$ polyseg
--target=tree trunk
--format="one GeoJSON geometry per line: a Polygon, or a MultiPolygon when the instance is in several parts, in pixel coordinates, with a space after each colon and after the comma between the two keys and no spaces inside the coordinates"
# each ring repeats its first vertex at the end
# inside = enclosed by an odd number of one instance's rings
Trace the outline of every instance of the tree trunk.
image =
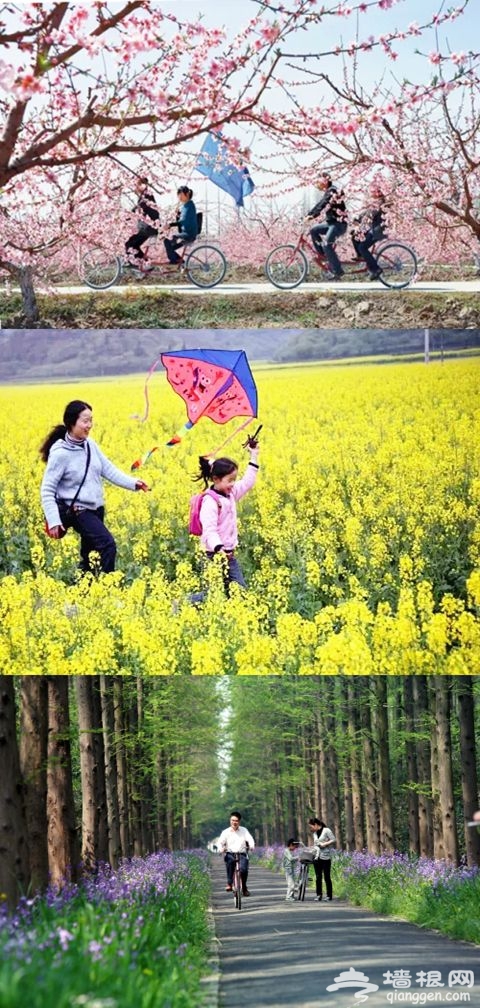
{"type": "Polygon", "coordinates": [[[413,696],[416,721],[416,730],[418,734],[416,745],[416,756],[418,776],[419,840],[419,850],[420,856],[429,858],[433,856],[433,807],[431,773],[430,730],[430,722],[429,703],[426,679],[423,675],[413,677],[413,696]]]}
{"type": "Polygon", "coordinates": [[[116,869],[122,856],[120,832],[116,766],[114,748],[114,721],[112,687],[113,689],[112,677],[101,675],[100,680],[102,719],[105,759],[105,775],[108,827],[109,863],[116,869]]]}
{"type": "Polygon", "coordinates": [[[440,789],[440,779],[436,704],[435,691],[435,687],[433,683],[430,687],[431,698],[430,703],[432,717],[431,720],[431,777],[433,812],[433,855],[436,860],[440,860],[445,858],[445,848],[444,844],[440,789]]]}
{"type": "Polygon", "coordinates": [[[394,836],[393,807],[390,768],[388,715],[386,676],[374,676],[373,681],[376,702],[375,718],[377,754],[379,804],[380,808],[380,846],[382,851],[391,852],[395,850],[394,836]]]}
{"type": "Polygon", "coordinates": [[[353,819],[354,837],[354,849],[361,850],[365,847],[365,837],[363,821],[362,782],[361,768],[359,747],[360,743],[359,694],[357,679],[349,679],[347,688],[348,706],[348,721],[349,753],[351,772],[353,819]]]}
{"type": "Polygon", "coordinates": [[[340,812],[340,805],[339,782],[338,767],[334,745],[335,729],[335,723],[333,714],[328,713],[326,717],[327,745],[326,778],[327,776],[327,795],[328,799],[327,808],[327,823],[333,831],[336,838],[337,846],[342,847],[342,832],[340,812]]]}
{"type": "Polygon", "coordinates": [[[159,743],[156,761],[156,777],[157,805],[157,824],[158,844],[161,849],[166,849],[168,845],[167,818],[166,813],[167,778],[166,769],[166,761],[164,753],[159,743]]]}
{"type": "Polygon", "coordinates": [[[72,777],[68,689],[68,676],[48,676],[48,714],[49,718],[48,733],[47,804],[49,867],[51,882],[59,888],[69,879],[75,881],[78,875],[79,859],[79,847],[75,819],[72,777]]]}
{"type": "Polygon", "coordinates": [[[92,682],[93,726],[93,741],[96,775],[96,793],[97,797],[96,812],[96,847],[97,861],[107,862],[109,855],[108,832],[108,820],[105,773],[105,755],[104,736],[102,718],[100,676],[93,676],[92,682]]]}
{"type": "Polygon", "coordinates": [[[407,735],[405,748],[406,752],[407,785],[408,791],[408,838],[409,851],[417,856],[420,852],[419,807],[418,795],[416,789],[418,778],[416,751],[413,740],[414,734],[414,714],[413,685],[411,676],[406,676],[403,681],[403,703],[405,714],[405,728],[407,735]]]}
{"type": "Polygon", "coordinates": [[[47,805],[47,744],[48,722],[48,696],[46,679],[41,676],[21,676],[20,728],[20,764],[24,784],[25,804],[25,812],[30,860],[31,887],[33,892],[44,890],[48,884],[47,805]]]}
{"type": "Polygon", "coordinates": [[[317,743],[312,753],[313,791],[313,805],[312,814],[319,814],[322,802],[321,778],[320,767],[320,759],[318,747],[319,743],[318,728],[318,720],[317,718],[316,729],[316,735],[317,743]]]}
{"type": "Polygon", "coordinates": [[[134,856],[141,857],[143,853],[142,846],[142,814],[141,791],[142,764],[139,737],[138,692],[130,698],[128,714],[128,730],[131,741],[130,748],[130,758],[128,766],[131,834],[131,840],[134,856]]]}
{"type": "Polygon", "coordinates": [[[449,676],[434,676],[434,681],[438,742],[439,792],[441,813],[443,828],[443,839],[446,859],[457,864],[459,860],[458,843],[455,818],[455,807],[452,760],[450,723],[451,709],[451,682],[449,676]]]}
{"type": "Polygon", "coordinates": [[[0,890],[6,899],[8,908],[14,910],[20,896],[27,893],[30,882],[26,821],[24,810],[24,798],[16,731],[14,684],[13,677],[0,675],[0,778],[2,782],[0,789],[0,890]]]}
{"type": "Polygon", "coordinates": [[[20,266],[3,260],[3,266],[10,274],[15,282],[19,284],[22,298],[23,308],[23,315],[27,328],[35,325],[39,319],[39,312],[33,282],[33,272],[32,267],[28,265],[20,266]]]}
{"type": "Polygon", "coordinates": [[[125,729],[123,699],[123,683],[119,677],[114,677],[113,698],[115,734],[115,749],[116,767],[118,787],[119,819],[122,855],[124,857],[129,857],[131,853],[130,838],[128,793],[127,770],[127,762],[125,748],[125,729]]]}
{"type": "Polygon", "coordinates": [[[478,778],[476,764],[475,726],[473,689],[473,681],[471,676],[462,676],[455,679],[455,684],[458,701],[460,730],[460,755],[461,775],[463,806],[465,821],[464,831],[467,860],[468,865],[480,865],[480,836],[476,829],[468,827],[467,823],[472,820],[473,813],[478,809],[478,778]]]}
{"type": "Polygon", "coordinates": [[[363,756],[362,774],[365,798],[365,818],[368,850],[374,854],[380,854],[380,826],[375,775],[375,764],[372,740],[372,733],[370,699],[370,685],[368,677],[361,677],[364,687],[364,694],[361,701],[362,749],[363,756]]]}
{"type": "MultiPolygon", "coordinates": [[[[140,798],[141,842],[143,855],[152,850],[153,798],[151,771],[146,757],[144,741],[139,741],[139,754],[140,764],[137,771],[139,775],[140,798]]],[[[144,717],[146,698],[148,701],[150,683],[145,682],[142,676],[137,676],[137,695],[138,721],[141,740],[145,740],[146,736],[144,717]]]]}
{"type": "Polygon", "coordinates": [[[107,860],[108,855],[104,757],[98,677],[80,675],[75,677],[75,684],[78,708],[80,763],[82,790],[82,863],[87,870],[93,870],[100,861],[107,860]]]}
{"type": "Polygon", "coordinates": [[[434,675],[433,679],[436,719],[436,741],[438,776],[438,811],[442,828],[442,838],[438,840],[437,856],[458,864],[459,858],[457,832],[455,822],[455,805],[452,760],[452,741],[450,731],[451,703],[451,681],[449,675],[434,675]]]}

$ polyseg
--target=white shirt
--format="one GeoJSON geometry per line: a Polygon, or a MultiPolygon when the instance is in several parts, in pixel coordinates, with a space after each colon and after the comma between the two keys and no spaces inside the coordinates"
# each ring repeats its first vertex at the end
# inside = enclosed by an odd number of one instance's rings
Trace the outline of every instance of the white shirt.
{"type": "Polygon", "coordinates": [[[332,831],[327,826],[318,833],[314,833],[314,845],[318,848],[319,852],[318,857],[322,860],[329,860],[333,857],[335,841],[335,837],[332,831]],[[321,847],[320,844],[328,841],[331,842],[331,846],[321,847]]]}
{"type": "Polygon", "coordinates": [[[254,849],[254,841],[249,832],[245,827],[239,826],[236,831],[231,827],[224,829],[220,835],[219,842],[221,849],[232,853],[246,853],[246,844],[248,843],[250,850],[254,849]]]}

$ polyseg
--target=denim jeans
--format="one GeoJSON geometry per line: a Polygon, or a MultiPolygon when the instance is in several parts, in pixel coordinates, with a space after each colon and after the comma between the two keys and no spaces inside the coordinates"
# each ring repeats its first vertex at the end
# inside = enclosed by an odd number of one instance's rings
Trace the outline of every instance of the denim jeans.
{"type": "MultiPolygon", "coordinates": [[[[233,884],[234,869],[235,863],[235,855],[228,851],[225,855],[225,860],[227,876],[227,881],[229,885],[233,884]]],[[[242,883],[242,887],[246,888],[248,873],[248,860],[245,853],[240,853],[240,872],[242,883]]]]}
{"type": "Polygon", "coordinates": [[[345,234],[347,227],[347,222],[335,222],[331,224],[325,223],[316,225],[309,231],[315,248],[320,254],[324,254],[331,270],[336,275],[341,275],[343,271],[340,261],[333,246],[337,238],[345,234]],[[325,247],[323,246],[322,239],[325,235],[325,247]]]}
{"type": "Polygon", "coordinates": [[[353,234],[352,242],[356,251],[364,260],[370,273],[376,273],[378,270],[378,264],[376,260],[369,250],[375,243],[385,238],[385,233],[382,227],[371,229],[366,231],[362,239],[357,239],[353,234]]]}
{"type": "MultiPolygon", "coordinates": [[[[239,585],[243,588],[247,587],[241,566],[239,562],[234,554],[229,555],[225,554],[227,564],[224,573],[224,583],[226,595],[229,596],[229,585],[233,582],[239,585]]],[[[188,597],[193,604],[204,602],[207,596],[207,590],[193,593],[188,597]]],[[[214,559],[215,553],[207,551],[206,556],[210,562],[214,559]]]]}

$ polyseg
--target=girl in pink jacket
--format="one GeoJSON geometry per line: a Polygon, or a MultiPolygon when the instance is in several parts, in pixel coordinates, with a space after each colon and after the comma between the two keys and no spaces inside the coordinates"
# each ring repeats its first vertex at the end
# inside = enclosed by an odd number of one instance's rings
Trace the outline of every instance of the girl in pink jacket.
{"type": "MultiPolygon", "coordinates": [[[[199,515],[202,528],[201,543],[209,560],[221,551],[226,556],[226,573],[225,577],[227,594],[229,583],[234,582],[245,588],[246,584],[240,564],[235,554],[238,543],[236,504],[255,484],[258,471],[258,443],[253,446],[248,446],[249,460],[245,474],[238,481],[238,464],[229,458],[218,458],[212,463],[205,457],[200,457],[200,475],[196,478],[204,480],[205,488],[214,491],[204,495],[201,505],[199,515]]],[[[192,601],[202,601],[206,595],[202,592],[192,597],[192,601]]]]}

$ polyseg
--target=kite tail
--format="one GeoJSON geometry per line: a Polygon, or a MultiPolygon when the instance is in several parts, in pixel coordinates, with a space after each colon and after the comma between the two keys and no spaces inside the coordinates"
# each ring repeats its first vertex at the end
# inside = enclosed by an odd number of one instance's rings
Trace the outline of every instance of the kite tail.
{"type": "Polygon", "coordinates": [[[193,426],[193,422],[189,420],[180,428],[179,428],[166,444],[167,447],[172,447],[176,445],[181,442],[183,434],[190,430],[193,426]]]}
{"type": "Polygon", "coordinates": [[[146,463],[153,453],[158,450],[158,446],[154,446],[152,449],[147,452],[139,459],[133,462],[131,466],[131,471],[137,470],[146,463]]]}

